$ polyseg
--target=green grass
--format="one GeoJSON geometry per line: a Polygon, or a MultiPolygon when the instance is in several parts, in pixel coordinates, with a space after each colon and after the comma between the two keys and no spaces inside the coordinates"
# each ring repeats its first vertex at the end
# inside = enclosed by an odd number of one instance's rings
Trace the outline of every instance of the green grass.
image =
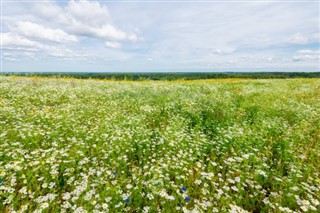
{"type": "Polygon", "coordinates": [[[203,212],[320,212],[320,79],[252,80],[235,79],[191,81],[151,81],[137,82],[15,77],[0,77],[0,84],[0,197],[0,211],[7,212],[19,211],[26,212],[186,212],[193,210],[203,212]]]}

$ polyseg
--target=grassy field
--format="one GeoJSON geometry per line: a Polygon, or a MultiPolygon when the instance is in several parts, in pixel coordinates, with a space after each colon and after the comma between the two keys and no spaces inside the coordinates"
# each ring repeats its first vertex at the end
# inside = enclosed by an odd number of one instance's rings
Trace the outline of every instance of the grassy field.
{"type": "Polygon", "coordinates": [[[229,79],[189,81],[145,81],[139,82],[15,77],[0,77],[0,212],[196,212],[320,212],[320,79],[253,80],[229,79]]]}

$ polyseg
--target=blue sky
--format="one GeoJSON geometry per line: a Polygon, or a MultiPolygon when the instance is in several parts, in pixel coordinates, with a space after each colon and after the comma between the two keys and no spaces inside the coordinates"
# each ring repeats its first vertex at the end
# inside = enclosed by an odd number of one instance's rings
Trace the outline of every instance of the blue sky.
{"type": "Polygon", "coordinates": [[[319,1],[209,1],[197,2],[177,1],[173,2],[167,1],[79,1],[75,0],[67,1],[10,1],[2,0],[1,60],[2,71],[76,71],[113,72],[210,71],[319,71],[320,8],[319,1]]]}

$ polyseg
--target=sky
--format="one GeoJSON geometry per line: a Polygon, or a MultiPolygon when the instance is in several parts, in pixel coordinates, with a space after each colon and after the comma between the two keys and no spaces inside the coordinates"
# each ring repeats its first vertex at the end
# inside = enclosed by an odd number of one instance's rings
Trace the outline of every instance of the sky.
{"type": "Polygon", "coordinates": [[[68,1],[56,0],[31,0],[27,1],[13,0],[1,0],[1,72],[49,72],[53,71],[62,72],[184,72],[259,71],[320,71],[320,1],[315,1],[166,1],[110,1],[94,0],[86,1],[72,0],[68,1]]]}

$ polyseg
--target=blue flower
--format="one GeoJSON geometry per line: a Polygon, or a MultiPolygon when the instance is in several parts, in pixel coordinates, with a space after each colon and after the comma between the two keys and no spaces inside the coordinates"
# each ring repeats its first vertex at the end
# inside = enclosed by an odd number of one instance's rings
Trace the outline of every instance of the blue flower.
{"type": "Polygon", "coordinates": [[[183,199],[187,202],[189,202],[191,200],[189,196],[187,196],[183,199]]]}
{"type": "Polygon", "coordinates": [[[2,179],[1,181],[0,179],[0,186],[3,182],[2,179]]]}
{"type": "Polygon", "coordinates": [[[126,198],[125,201],[127,203],[131,202],[130,201],[130,198],[126,198]]]}
{"type": "Polygon", "coordinates": [[[184,193],[187,189],[184,185],[181,189],[181,193],[184,193]]]}

